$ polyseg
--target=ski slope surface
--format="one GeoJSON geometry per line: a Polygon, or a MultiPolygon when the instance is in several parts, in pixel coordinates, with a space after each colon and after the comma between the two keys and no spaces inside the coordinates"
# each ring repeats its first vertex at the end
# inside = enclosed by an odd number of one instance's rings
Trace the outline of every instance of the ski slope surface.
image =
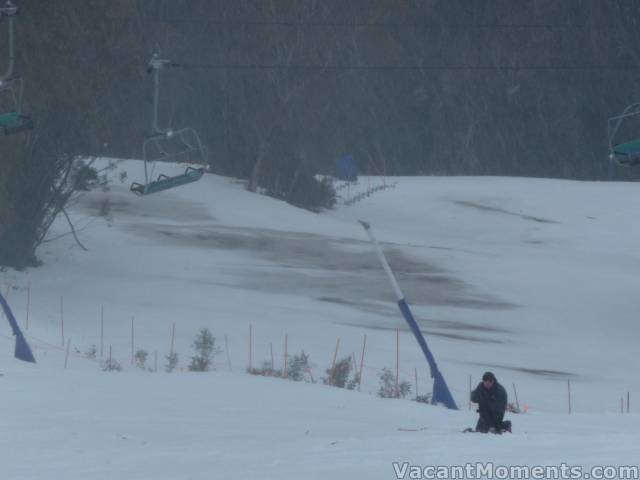
{"type": "MultiPolygon", "coordinates": [[[[86,252],[77,245],[62,218],[37,253],[44,265],[24,271],[0,271],[0,286],[39,362],[31,366],[13,358],[14,340],[6,320],[0,317],[0,389],[4,414],[0,416],[0,479],[204,479],[247,478],[283,479],[426,478],[439,466],[442,479],[464,472],[464,478],[514,478],[516,466],[527,467],[530,478],[549,478],[566,466],[576,478],[640,478],[640,420],[635,406],[640,399],[638,297],[640,262],[640,190],[636,184],[493,177],[440,177],[360,178],[358,185],[340,185],[337,208],[316,214],[246,190],[240,181],[208,174],[197,183],[141,198],[129,193],[129,182],[141,180],[142,163],[117,160],[108,192],[98,188],[79,197],[69,211],[86,252]],[[392,290],[358,219],[370,222],[460,409],[455,411],[410,400],[431,390],[427,362],[397,308],[392,290]],[[508,415],[515,432],[503,435],[461,434],[462,429],[475,425],[476,413],[468,401],[470,380],[474,388],[485,369],[493,372],[525,413],[508,415]],[[287,354],[307,353],[312,366],[303,383],[248,374],[245,369],[271,362],[282,369],[287,354]],[[220,349],[210,372],[188,372],[196,332],[208,327],[220,349]],[[347,355],[362,373],[359,391],[323,386],[326,368],[347,355]],[[385,367],[412,385],[407,399],[378,398],[379,377],[385,367]],[[132,351],[148,351],[147,372],[132,365],[132,351]],[[179,364],[172,373],[163,372],[170,350],[179,354],[179,364]],[[385,182],[386,186],[352,204],[344,202],[385,182]],[[102,371],[109,357],[122,365],[122,371],[102,371]],[[535,466],[552,468],[538,477],[535,466]],[[477,472],[477,466],[498,470],[477,472]]],[[[160,165],[158,173],[180,173],[184,166],[160,165]]]]}

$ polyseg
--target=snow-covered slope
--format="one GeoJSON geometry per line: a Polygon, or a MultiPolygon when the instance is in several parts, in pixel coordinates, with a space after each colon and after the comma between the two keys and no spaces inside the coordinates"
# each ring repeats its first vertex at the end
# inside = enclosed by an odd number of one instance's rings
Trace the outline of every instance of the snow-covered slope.
{"type": "MultiPolygon", "coordinates": [[[[392,461],[442,465],[488,460],[504,464],[637,464],[640,422],[636,414],[619,415],[621,398],[630,395],[632,413],[640,391],[639,371],[636,278],[640,267],[636,218],[640,201],[637,185],[512,178],[394,178],[395,187],[382,190],[356,203],[317,215],[244,190],[242,184],[209,174],[198,183],[139,199],[128,191],[128,182],[141,174],[139,161],[119,162],[110,192],[94,191],[82,197],[71,213],[88,252],[83,252],[68,235],[45,245],[38,252],[45,265],[25,272],[0,272],[0,283],[39,361],[34,367],[12,359],[13,340],[5,321],[0,328],[0,365],[6,414],[0,426],[0,478],[124,478],[128,479],[191,478],[395,478],[392,461]],[[461,410],[455,412],[411,402],[375,398],[381,368],[396,369],[396,329],[400,329],[400,376],[413,384],[417,371],[419,394],[430,390],[427,364],[394,304],[393,294],[357,219],[370,221],[461,410]],[[247,376],[250,325],[252,333],[251,361],[255,367],[273,356],[277,367],[283,364],[285,335],[289,354],[308,352],[316,380],[330,367],[339,338],[339,357],[352,354],[359,364],[365,334],[367,345],[361,392],[247,376]],[[463,436],[458,432],[475,421],[467,403],[470,375],[475,383],[486,369],[492,369],[513,398],[513,386],[530,413],[513,417],[515,434],[501,437],[463,436]],[[217,356],[215,373],[142,373],[130,365],[132,317],[135,347],[157,354],[160,369],[169,350],[172,325],[176,325],[175,348],[185,369],[196,332],[205,326],[213,332],[224,352],[217,356]],[[104,349],[125,366],[122,373],[106,373],[82,354],[96,344],[100,356],[100,312],[104,310],[104,349]],[[64,339],[72,345],[66,371],[61,321],[64,316],[64,339]],[[571,380],[572,414],[568,415],[567,380],[571,380]],[[126,184],[117,181],[120,171],[130,174],[126,184]],[[401,428],[428,428],[414,432],[397,431],[401,428]],[[110,209],[110,219],[98,214],[110,209]]],[[[352,196],[369,187],[367,178],[339,194],[352,196]]],[[[64,222],[58,223],[53,236],[66,232],[64,222]]]]}

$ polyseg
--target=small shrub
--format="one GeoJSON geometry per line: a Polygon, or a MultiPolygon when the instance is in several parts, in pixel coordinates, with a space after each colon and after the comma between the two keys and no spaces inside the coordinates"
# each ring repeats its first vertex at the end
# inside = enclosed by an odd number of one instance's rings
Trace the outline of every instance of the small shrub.
{"type": "Polygon", "coordinates": [[[199,372],[208,371],[215,356],[221,352],[221,350],[215,346],[216,339],[212,334],[209,329],[205,328],[199,331],[194,342],[193,342],[192,347],[195,351],[196,355],[192,357],[189,367],[189,371],[197,371],[199,372]]]}
{"type": "Polygon", "coordinates": [[[331,179],[325,178],[318,180],[313,174],[301,175],[295,187],[287,199],[289,203],[315,212],[319,212],[323,209],[331,209],[335,207],[336,201],[336,193],[331,179]]]}
{"type": "Polygon", "coordinates": [[[91,345],[84,354],[85,357],[92,360],[96,359],[97,351],[96,345],[91,345]]]}
{"type": "Polygon", "coordinates": [[[112,357],[104,361],[102,365],[102,370],[105,371],[122,371],[122,367],[118,361],[112,357]]]}
{"type": "Polygon", "coordinates": [[[323,378],[323,383],[329,385],[335,386],[339,388],[345,388],[350,390],[354,390],[359,385],[360,381],[359,373],[353,371],[355,370],[354,366],[355,366],[353,358],[348,356],[337,361],[333,367],[326,370],[327,376],[323,378]]]}
{"type": "Polygon", "coordinates": [[[323,383],[329,385],[335,386],[339,388],[346,388],[352,368],[351,357],[347,356],[339,360],[331,367],[326,370],[327,376],[323,378],[323,383]]]}
{"type": "Polygon", "coordinates": [[[177,367],[179,359],[178,355],[175,351],[166,356],[165,358],[167,362],[165,366],[165,370],[167,373],[171,373],[177,367]]]}
{"type": "Polygon", "coordinates": [[[355,388],[359,386],[360,382],[360,375],[359,373],[355,373],[352,377],[347,383],[346,388],[349,390],[355,390],[355,388]]]}
{"type": "Polygon", "coordinates": [[[307,381],[315,384],[315,382],[311,374],[309,359],[309,354],[305,354],[303,350],[301,353],[288,358],[288,362],[287,379],[294,381],[307,381]]]}
{"type": "Polygon", "coordinates": [[[145,370],[146,368],[146,363],[148,356],[148,352],[142,349],[140,349],[135,352],[134,356],[135,364],[137,368],[145,370]]]}
{"type": "Polygon", "coordinates": [[[430,393],[428,393],[424,395],[415,396],[417,397],[414,400],[419,403],[431,404],[432,394],[430,393]]]}
{"type": "Polygon", "coordinates": [[[274,369],[272,363],[267,361],[264,361],[261,368],[247,368],[247,373],[254,375],[264,376],[271,377],[282,377],[282,369],[274,369]]]}
{"type": "Polygon", "coordinates": [[[384,368],[379,375],[380,382],[377,394],[379,397],[386,398],[405,398],[411,391],[411,384],[407,381],[402,381],[396,386],[396,378],[390,368],[384,368]]]}

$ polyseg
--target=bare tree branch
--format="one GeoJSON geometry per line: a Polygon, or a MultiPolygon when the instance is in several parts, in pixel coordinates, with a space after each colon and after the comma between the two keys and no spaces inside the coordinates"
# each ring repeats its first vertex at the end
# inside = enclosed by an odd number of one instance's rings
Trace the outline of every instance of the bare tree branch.
{"type": "Polygon", "coordinates": [[[76,233],[75,227],[74,226],[64,206],[61,210],[67,220],[68,223],[74,238],[76,242],[84,251],[88,251],[88,250],[80,241],[76,233]]]}

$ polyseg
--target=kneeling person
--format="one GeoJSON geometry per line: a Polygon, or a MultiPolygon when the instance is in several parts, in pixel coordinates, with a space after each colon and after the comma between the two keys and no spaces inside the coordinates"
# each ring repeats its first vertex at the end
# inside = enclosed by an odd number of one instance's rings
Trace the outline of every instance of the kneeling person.
{"type": "Polygon", "coordinates": [[[480,416],[476,426],[476,431],[486,433],[490,431],[500,433],[505,430],[511,432],[511,422],[507,421],[503,421],[507,405],[507,393],[503,386],[499,384],[495,376],[492,372],[484,372],[482,380],[471,394],[471,401],[478,404],[478,412],[480,416]]]}

